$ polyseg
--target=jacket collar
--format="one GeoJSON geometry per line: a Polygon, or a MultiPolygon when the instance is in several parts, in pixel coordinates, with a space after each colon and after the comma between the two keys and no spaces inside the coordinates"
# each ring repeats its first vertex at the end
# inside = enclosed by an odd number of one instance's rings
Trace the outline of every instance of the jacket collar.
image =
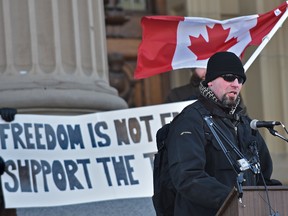
{"type": "Polygon", "coordinates": [[[211,114],[212,116],[216,116],[225,118],[229,118],[232,122],[241,120],[240,119],[240,115],[241,117],[243,113],[243,109],[239,106],[238,106],[233,114],[229,113],[229,110],[228,110],[222,106],[218,105],[220,104],[216,102],[215,101],[205,97],[202,95],[200,95],[198,99],[203,105],[211,114]]]}

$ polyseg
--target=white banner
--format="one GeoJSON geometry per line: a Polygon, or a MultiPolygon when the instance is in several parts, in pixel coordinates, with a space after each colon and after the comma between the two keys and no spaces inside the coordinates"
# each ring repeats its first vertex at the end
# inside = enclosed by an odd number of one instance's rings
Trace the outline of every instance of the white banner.
{"type": "Polygon", "coordinates": [[[153,156],[156,151],[156,132],[162,125],[171,121],[175,115],[192,101],[175,103],[122,110],[75,116],[22,115],[18,114],[13,122],[9,123],[0,121],[0,156],[4,159],[6,166],[6,171],[1,177],[2,188],[5,199],[5,208],[42,207],[75,204],[116,199],[143,197],[151,197],[153,193],[153,156]]]}

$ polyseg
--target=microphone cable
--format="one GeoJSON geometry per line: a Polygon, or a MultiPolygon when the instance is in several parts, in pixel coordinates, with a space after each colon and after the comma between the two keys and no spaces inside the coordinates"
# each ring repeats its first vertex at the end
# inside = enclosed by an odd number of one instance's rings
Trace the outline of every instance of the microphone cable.
{"type": "Polygon", "coordinates": [[[279,215],[278,211],[276,211],[272,208],[269,196],[269,193],[268,188],[266,183],[262,172],[260,172],[260,175],[262,179],[264,185],[265,193],[267,201],[259,194],[259,196],[265,201],[268,206],[270,215],[269,213],[269,216],[279,216],[279,215]]]}
{"type": "MultiPolygon", "coordinates": [[[[259,171],[264,186],[266,198],[268,200],[265,200],[259,193],[259,195],[264,202],[268,205],[270,216],[279,216],[278,212],[277,212],[272,208],[269,196],[269,193],[267,185],[265,181],[265,179],[262,172],[261,171],[261,167],[260,169],[259,168],[260,172],[259,171]]],[[[259,155],[258,151],[259,153],[256,143],[256,141],[254,141],[250,147],[250,149],[252,152],[257,161],[260,161],[259,155]]]]}

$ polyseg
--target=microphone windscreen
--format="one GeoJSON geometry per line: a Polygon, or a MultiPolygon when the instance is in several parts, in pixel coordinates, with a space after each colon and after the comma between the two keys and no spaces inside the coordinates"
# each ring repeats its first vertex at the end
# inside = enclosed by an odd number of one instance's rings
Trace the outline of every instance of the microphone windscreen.
{"type": "Polygon", "coordinates": [[[258,120],[255,119],[250,122],[250,127],[255,130],[257,129],[257,124],[258,120]]]}

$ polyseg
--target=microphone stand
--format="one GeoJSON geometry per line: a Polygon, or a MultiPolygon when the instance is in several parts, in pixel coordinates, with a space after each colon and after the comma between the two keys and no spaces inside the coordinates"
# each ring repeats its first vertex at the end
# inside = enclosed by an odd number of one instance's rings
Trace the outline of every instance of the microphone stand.
{"type": "Polygon", "coordinates": [[[238,195],[238,199],[241,204],[242,204],[243,190],[242,185],[245,180],[244,177],[244,171],[248,169],[252,169],[250,170],[255,174],[260,172],[259,168],[258,163],[250,164],[249,162],[240,151],[236,147],[232,142],[232,141],[227,138],[224,133],[213,121],[211,116],[207,116],[203,118],[206,122],[210,130],[214,136],[225,155],[229,162],[232,167],[236,173],[237,174],[236,183],[238,195]],[[236,161],[231,157],[230,153],[222,142],[218,135],[218,133],[220,134],[225,141],[229,144],[232,149],[240,159],[236,161]]]}
{"type": "Polygon", "coordinates": [[[242,185],[245,180],[244,177],[244,173],[242,172],[240,172],[237,177],[236,181],[237,185],[238,197],[239,202],[242,204],[243,204],[242,200],[243,194],[243,189],[242,185]]]}
{"type": "Polygon", "coordinates": [[[287,142],[288,142],[288,139],[281,135],[275,130],[274,129],[273,127],[268,127],[270,128],[267,128],[271,134],[278,137],[287,142]]]}
{"type": "MultiPolygon", "coordinates": [[[[264,184],[266,191],[267,198],[269,207],[270,213],[271,216],[279,216],[279,213],[274,211],[272,213],[272,209],[270,205],[270,202],[268,194],[267,187],[265,183],[264,176],[263,178],[262,172],[261,174],[264,184]]],[[[278,133],[278,131],[274,130],[274,127],[267,127],[267,128],[272,135],[278,137],[287,142],[288,142],[288,139],[278,133]]],[[[288,132],[284,124],[281,123],[281,125],[284,129],[287,135],[288,132]]]]}
{"type": "MultiPolygon", "coordinates": [[[[264,179],[263,175],[261,172],[261,176],[263,180],[264,185],[266,192],[267,199],[270,213],[270,216],[280,216],[280,213],[279,215],[278,211],[273,210],[270,204],[269,196],[268,193],[267,186],[264,179]]],[[[267,127],[267,128],[272,135],[278,137],[287,142],[288,142],[288,139],[285,137],[279,134],[278,131],[274,130],[274,129],[273,125],[272,127],[267,127]]],[[[288,132],[284,124],[282,122],[281,125],[285,131],[286,133],[287,135],[288,133],[288,132]]]]}
{"type": "MultiPolygon", "coordinates": [[[[257,146],[255,144],[254,147],[253,152],[254,156],[252,160],[253,161],[248,161],[240,151],[233,145],[232,141],[227,138],[224,133],[213,121],[211,116],[205,116],[204,119],[206,122],[208,126],[218,143],[234,170],[237,173],[236,184],[238,195],[238,200],[240,204],[243,204],[242,200],[243,194],[243,189],[242,185],[245,180],[243,171],[249,169],[255,174],[260,174],[263,180],[263,181],[266,191],[267,198],[270,214],[269,216],[280,216],[278,212],[271,208],[269,197],[265,180],[261,171],[259,158],[257,146]],[[229,151],[228,152],[225,146],[222,142],[218,135],[218,133],[220,134],[225,141],[229,144],[232,149],[241,159],[237,160],[237,162],[233,164],[233,161],[229,151]]],[[[285,131],[287,132],[286,128],[285,131]]]]}

